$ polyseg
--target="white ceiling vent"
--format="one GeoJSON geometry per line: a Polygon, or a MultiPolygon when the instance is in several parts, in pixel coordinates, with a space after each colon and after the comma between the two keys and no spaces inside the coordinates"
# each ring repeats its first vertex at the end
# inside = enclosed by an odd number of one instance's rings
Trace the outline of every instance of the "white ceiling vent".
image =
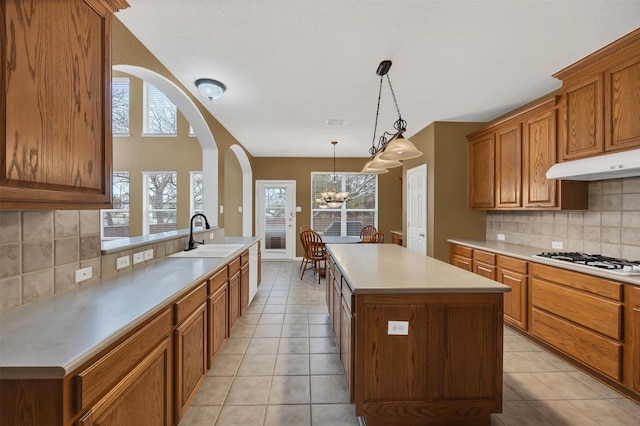
{"type": "Polygon", "coordinates": [[[325,124],[327,128],[328,127],[337,127],[344,126],[346,122],[346,120],[342,119],[328,119],[325,124]]]}

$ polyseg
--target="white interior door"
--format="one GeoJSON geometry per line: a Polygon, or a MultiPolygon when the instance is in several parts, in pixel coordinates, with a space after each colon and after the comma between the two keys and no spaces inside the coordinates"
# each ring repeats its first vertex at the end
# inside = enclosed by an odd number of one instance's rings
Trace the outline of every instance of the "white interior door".
{"type": "Polygon", "coordinates": [[[295,210],[295,201],[296,188],[295,181],[259,181],[256,184],[256,235],[262,237],[262,259],[285,259],[290,260],[295,258],[295,247],[296,243],[295,236],[296,223],[295,210]]]}
{"type": "Polygon", "coordinates": [[[407,170],[407,186],[406,190],[407,198],[407,248],[426,255],[427,251],[427,171],[426,164],[407,170]]]}

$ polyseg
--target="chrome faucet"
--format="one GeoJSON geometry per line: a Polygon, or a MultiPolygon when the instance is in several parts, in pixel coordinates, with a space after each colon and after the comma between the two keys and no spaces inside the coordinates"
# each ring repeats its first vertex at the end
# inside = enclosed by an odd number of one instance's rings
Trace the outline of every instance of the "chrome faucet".
{"type": "Polygon", "coordinates": [[[183,251],[188,251],[192,250],[196,248],[196,244],[204,244],[204,240],[200,242],[201,241],[195,241],[193,237],[193,227],[194,219],[199,216],[200,216],[204,219],[205,223],[205,228],[210,230],[210,226],[207,219],[205,215],[200,213],[196,213],[191,217],[190,224],[190,236],[188,244],[188,247],[183,251]]]}

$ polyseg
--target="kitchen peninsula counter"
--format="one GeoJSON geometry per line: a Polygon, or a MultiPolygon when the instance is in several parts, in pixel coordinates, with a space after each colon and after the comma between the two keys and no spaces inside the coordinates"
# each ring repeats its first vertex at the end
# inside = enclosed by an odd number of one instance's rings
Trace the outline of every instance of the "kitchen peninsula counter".
{"type": "Polygon", "coordinates": [[[502,412],[503,293],[510,291],[509,287],[393,244],[328,245],[327,302],[352,402],[357,416],[369,426],[382,425],[490,425],[490,414],[502,412]]]}

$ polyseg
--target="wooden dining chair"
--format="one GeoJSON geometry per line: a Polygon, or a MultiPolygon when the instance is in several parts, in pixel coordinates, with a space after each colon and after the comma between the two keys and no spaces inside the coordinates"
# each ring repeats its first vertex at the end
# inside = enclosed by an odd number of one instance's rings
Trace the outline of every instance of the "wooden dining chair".
{"type": "Polygon", "coordinates": [[[300,280],[303,278],[305,271],[312,269],[318,274],[318,284],[320,284],[321,277],[326,268],[326,255],[325,246],[320,235],[311,230],[301,232],[300,236],[304,248],[305,246],[305,252],[303,260],[304,264],[300,280]]]}
{"type": "Polygon", "coordinates": [[[374,242],[373,239],[377,231],[377,229],[373,226],[366,226],[361,230],[360,235],[360,237],[362,241],[362,243],[370,243],[374,242]]]}
{"type": "Polygon", "coordinates": [[[301,225],[299,229],[299,234],[301,242],[304,251],[303,253],[303,257],[300,266],[299,270],[301,270],[302,269],[304,264],[305,264],[305,260],[306,256],[304,256],[305,252],[306,252],[305,243],[302,239],[302,233],[305,231],[310,231],[313,229],[307,225],[301,225]]]}
{"type": "Polygon", "coordinates": [[[376,232],[373,238],[373,243],[384,243],[384,233],[382,232],[376,232]]]}

